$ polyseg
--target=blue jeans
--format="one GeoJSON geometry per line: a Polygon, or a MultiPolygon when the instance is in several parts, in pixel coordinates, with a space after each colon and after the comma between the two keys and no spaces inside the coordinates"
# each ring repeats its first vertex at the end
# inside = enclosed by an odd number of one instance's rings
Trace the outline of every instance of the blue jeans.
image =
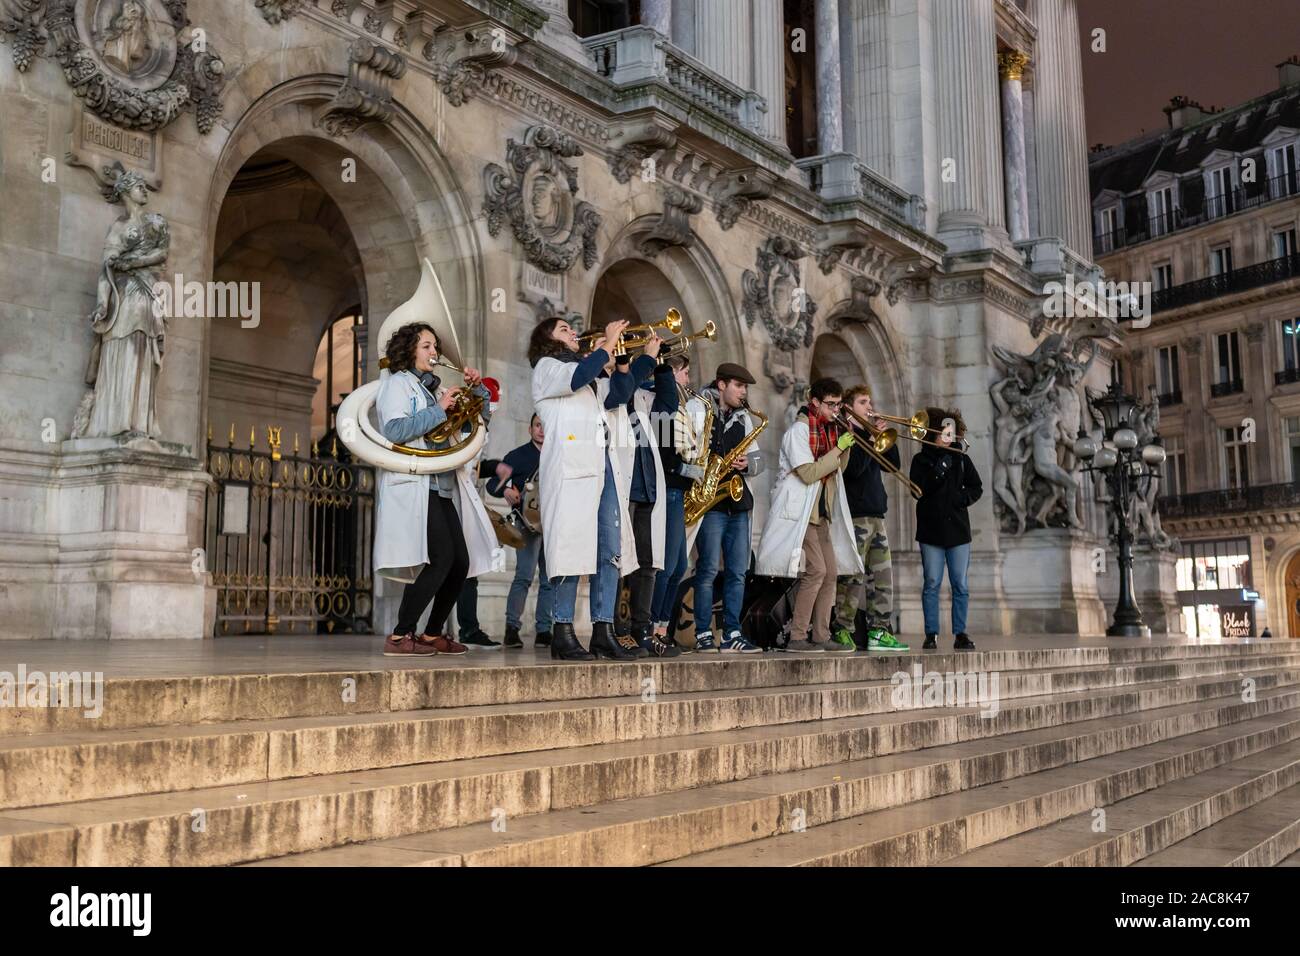
{"type": "Polygon", "coordinates": [[[681,580],[685,576],[689,560],[687,551],[684,518],[684,489],[667,488],[665,501],[666,517],[665,548],[665,567],[657,574],[651,604],[651,621],[656,622],[669,622],[681,580]]]}
{"type": "MultiPolygon", "coordinates": [[[[597,570],[590,583],[590,612],[592,622],[614,622],[620,580],[621,540],[621,525],[617,491],[608,454],[606,458],[604,484],[599,503],[597,518],[597,570]]],[[[553,590],[552,620],[557,623],[572,623],[580,575],[571,575],[552,579],[553,590]]],[[[571,520],[581,520],[581,516],[575,514],[571,520]]]]}
{"type": "Polygon", "coordinates": [[[969,565],[971,547],[969,543],[946,549],[942,547],[920,543],[924,581],[922,600],[925,634],[939,633],[939,593],[945,566],[947,567],[952,600],[952,627],[954,635],[965,632],[969,593],[967,585],[967,573],[969,565]]]}
{"type": "Polygon", "coordinates": [[[696,540],[697,555],[694,590],[695,625],[697,634],[712,630],[714,584],[721,560],[725,568],[723,584],[723,613],[724,635],[740,629],[739,617],[744,599],[745,577],[748,569],[751,546],[750,523],[751,513],[747,511],[731,513],[716,508],[704,513],[696,540]]]}
{"type": "Polygon", "coordinates": [[[539,573],[535,620],[536,633],[550,632],[553,588],[547,576],[542,536],[525,532],[526,544],[516,551],[516,571],[507,598],[505,617],[506,625],[518,629],[521,625],[525,603],[535,573],[539,573]]]}

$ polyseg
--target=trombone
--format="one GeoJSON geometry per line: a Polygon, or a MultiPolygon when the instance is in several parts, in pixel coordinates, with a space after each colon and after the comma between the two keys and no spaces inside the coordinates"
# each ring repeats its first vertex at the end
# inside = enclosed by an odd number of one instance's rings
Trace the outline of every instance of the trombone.
{"type": "MultiPolygon", "coordinates": [[[[643,348],[660,328],[675,336],[681,333],[683,324],[680,312],[674,308],[667,310],[664,320],[656,323],[628,326],[611,349],[612,355],[625,355],[628,350],[643,348]]],[[[583,351],[589,351],[596,340],[604,335],[603,329],[583,333],[577,337],[583,351]]]]}
{"type": "MultiPolygon", "coordinates": [[[[909,440],[962,454],[969,454],[970,443],[965,439],[955,439],[953,444],[947,445],[927,438],[927,433],[942,431],[938,429],[932,429],[928,414],[924,409],[915,411],[909,419],[883,414],[875,414],[877,418],[907,426],[905,437],[909,440]]],[[[855,419],[862,420],[853,413],[849,412],[855,419]]]]}
{"type": "Polygon", "coordinates": [[[885,453],[894,446],[899,436],[896,430],[892,428],[878,429],[871,423],[847,408],[843,408],[834,421],[852,432],[856,426],[867,432],[870,440],[866,442],[859,440],[854,442],[879,465],[882,469],[895,477],[906,487],[913,498],[919,500],[922,496],[921,488],[885,457],[885,453]]]}
{"type": "Polygon", "coordinates": [[[659,357],[661,361],[671,356],[688,353],[694,341],[704,338],[710,341],[717,341],[717,326],[713,320],[709,320],[702,331],[681,336],[665,343],[660,352],[659,357]]]}

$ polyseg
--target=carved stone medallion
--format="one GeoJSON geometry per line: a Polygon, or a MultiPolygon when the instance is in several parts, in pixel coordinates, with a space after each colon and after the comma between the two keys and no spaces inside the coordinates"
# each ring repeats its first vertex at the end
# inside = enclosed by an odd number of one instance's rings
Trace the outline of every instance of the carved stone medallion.
{"type": "Polygon", "coordinates": [[[802,286],[798,261],[807,254],[799,244],[783,236],[772,236],[757,251],[757,272],[746,269],[742,276],[743,308],[747,324],[751,327],[760,319],[772,343],[765,358],[765,370],[779,391],[783,391],[795,382],[792,353],[810,347],[813,341],[813,324],[817,306],[802,286]]]}
{"type": "Polygon", "coordinates": [[[91,111],[122,129],[150,131],[165,127],[183,111],[194,110],[199,132],[208,133],[220,112],[225,65],[203,35],[190,29],[186,11],[187,0],[0,0],[0,33],[13,41],[15,65],[20,72],[29,68],[32,57],[51,51],[63,68],[68,83],[91,111]]]}
{"type": "Polygon", "coordinates": [[[567,272],[581,252],[585,269],[592,269],[597,257],[595,234],[603,220],[591,204],[576,199],[578,169],[564,160],[582,154],[582,150],[574,138],[546,125],[529,128],[522,144],[510,139],[507,145],[507,168],[491,162],[484,169],[485,192],[484,211],[490,236],[496,237],[504,221],[509,221],[513,234],[523,247],[526,260],[549,274],[567,272]]]}

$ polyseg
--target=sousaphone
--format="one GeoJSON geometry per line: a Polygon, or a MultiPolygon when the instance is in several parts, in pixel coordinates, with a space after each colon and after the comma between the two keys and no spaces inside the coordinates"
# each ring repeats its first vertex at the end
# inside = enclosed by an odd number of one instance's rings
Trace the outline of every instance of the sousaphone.
{"type": "MultiPolygon", "coordinates": [[[[358,459],[385,470],[414,474],[431,474],[454,470],[473,460],[484,444],[487,432],[481,417],[481,401],[467,399],[457,402],[449,412],[448,421],[426,436],[427,440],[445,439],[451,442],[447,449],[417,448],[392,442],[384,437],[372,423],[370,414],[382,382],[391,373],[384,367],[378,381],[368,383],[352,391],[342,402],[336,416],[336,429],[341,440],[358,459]],[[469,434],[461,434],[465,425],[470,428],[469,434]]],[[[413,296],[393,310],[380,326],[374,345],[382,356],[392,335],[402,326],[417,322],[430,325],[438,336],[441,365],[460,368],[463,364],[454,326],[440,283],[431,263],[425,258],[419,284],[413,296]]]]}

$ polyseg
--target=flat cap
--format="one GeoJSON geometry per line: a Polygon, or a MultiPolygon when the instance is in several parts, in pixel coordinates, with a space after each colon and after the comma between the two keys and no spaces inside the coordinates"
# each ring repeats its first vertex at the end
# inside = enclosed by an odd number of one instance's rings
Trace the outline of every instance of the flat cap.
{"type": "Polygon", "coordinates": [[[756,384],[756,380],[746,368],[741,365],[735,363],[723,362],[717,368],[714,380],[738,380],[748,384],[756,384]]]}

